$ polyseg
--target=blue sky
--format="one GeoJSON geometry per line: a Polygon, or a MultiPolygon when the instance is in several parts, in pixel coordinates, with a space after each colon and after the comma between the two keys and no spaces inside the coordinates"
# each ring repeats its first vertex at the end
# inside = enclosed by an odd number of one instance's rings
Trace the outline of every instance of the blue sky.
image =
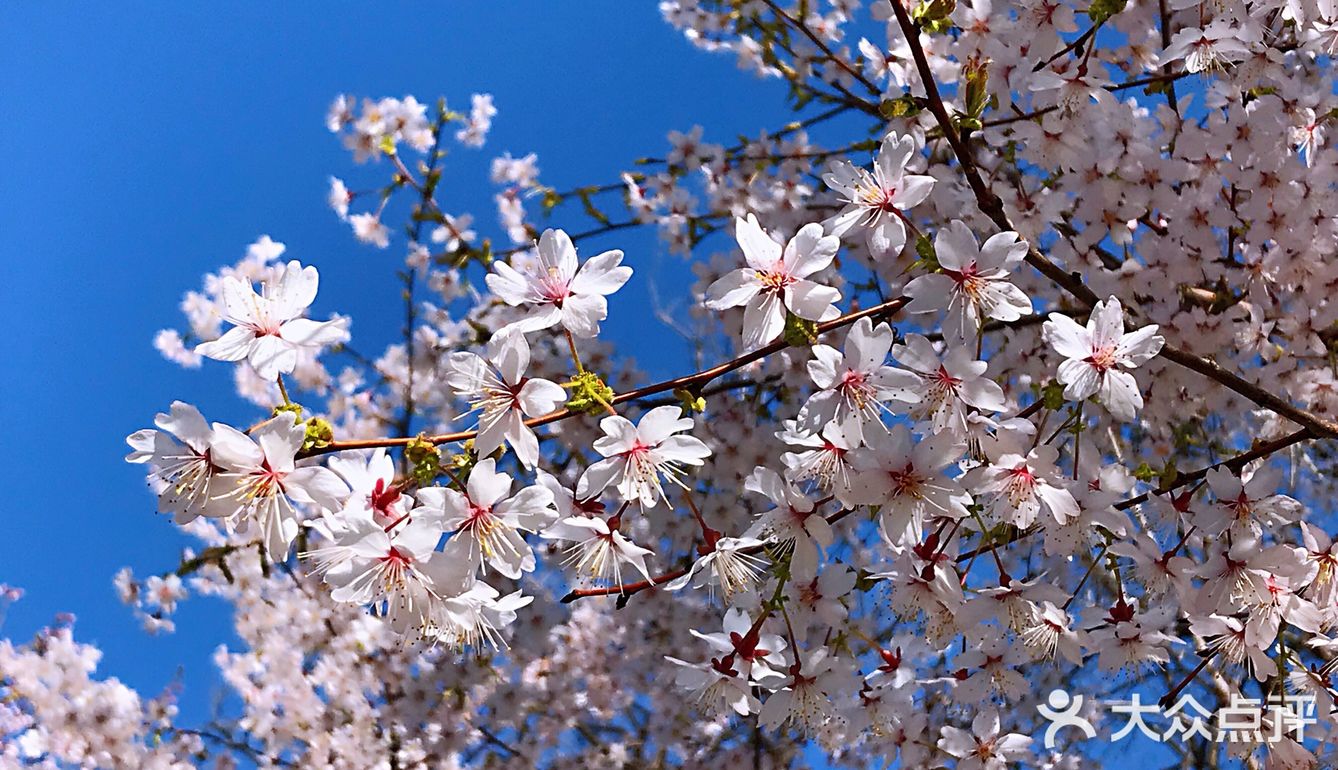
{"type": "MultiPolygon", "coordinates": [[[[172,567],[185,540],[155,513],[140,468],[123,464],[124,438],[178,397],[198,403],[211,418],[246,424],[256,413],[233,396],[225,364],[184,371],[160,359],[149,343],[156,329],[182,325],[176,304],[205,272],[235,261],[263,233],[289,245],[287,256],[320,266],[323,286],[314,314],[350,313],[359,350],[376,350],[398,332],[401,312],[393,273],[404,252],[359,246],[324,204],[327,174],[350,175],[351,159],[323,126],[325,108],[335,94],[445,96],[454,107],[467,108],[470,92],[492,92],[501,113],[484,151],[455,150],[447,162],[447,210],[481,214],[480,232],[497,236],[486,175],[488,160],[503,151],[539,153],[543,181],[559,188],[611,181],[637,157],[664,152],[666,131],[704,123],[708,140],[726,142],[788,121],[781,88],[736,70],[733,59],[699,53],[659,19],[654,3],[584,0],[578,3],[460,2],[433,7],[403,3],[334,7],[325,4],[241,2],[220,7],[184,3],[54,4],[7,3],[0,7],[0,150],[7,167],[0,179],[0,236],[7,280],[0,283],[0,393],[0,476],[8,493],[0,507],[0,581],[26,588],[26,597],[9,611],[0,635],[24,640],[59,611],[78,615],[77,635],[105,650],[101,670],[151,694],[181,675],[186,722],[203,719],[219,686],[209,657],[229,637],[227,607],[209,600],[192,600],[178,613],[176,635],[148,637],[115,599],[110,579],[125,564],[144,576],[172,567]]],[[[684,370],[687,352],[662,328],[643,325],[648,281],[635,281],[613,303],[609,334],[654,374],[684,370]]],[[[584,248],[621,247],[642,275],[659,277],[663,293],[681,292],[686,268],[648,233],[631,231],[584,248]]]]}

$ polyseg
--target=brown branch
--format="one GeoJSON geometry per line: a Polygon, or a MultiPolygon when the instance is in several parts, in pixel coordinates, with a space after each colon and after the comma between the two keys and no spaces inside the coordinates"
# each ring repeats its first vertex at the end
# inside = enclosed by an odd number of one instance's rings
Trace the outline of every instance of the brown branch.
{"type": "MultiPolygon", "coordinates": [[[[646,386],[615,395],[609,402],[613,405],[635,401],[649,396],[680,389],[694,390],[715,379],[790,347],[789,343],[781,339],[708,369],[696,373],[646,386]]],[[[909,300],[899,297],[866,309],[852,312],[817,326],[816,333],[820,335],[848,326],[865,317],[882,317],[894,315],[906,305],[909,300]]],[[[308,457],[349,450],[404,446],[414,441],[418,437],[402,436],[361,440],[335,441],[299,454],[299,458],[308,457]]],[[[569,418],[582,413],[563,408],[548,414],[526,420],[525,425],[534,428],[569,418]]],[[[425,437],[434,445],[461,442],[475,438],[479,431],[470,430],[425,437]]]]}
{"type": "Polygon", "coordinates": [[[1173,483],[1122,501],[1113,507],[1118,510],[1126,510],[1147,501],[1151,496],[1164,494],[1204,478],[1212,469],[1227,468],[1238,474],[1245,465],[1301,442],[1316,437],[1307,427],[1270,441],[1257,444],[1250,450],[1213,465],[1205,467],[1193,472],[1177,475],[1173,483]]]}
{"type": "MultiPolygon", "coordinates": [[[[1148,501],[1151,497],[1165,495],[1175,490],[1205,478],[1210,471],[1221,468],[1227,468],[1238,473],[1246,464],[1270,455],[1293,445],[1316,437],[1309,429],[1303,428],[1297,431],[1267,442],[1260,443],[1249,450],[1222,461],[1188,473],[1177,474],[1175,480],[1152,491],[1123,500],[1113,506],[1117,510],[1126,510],[1148,501]]],[[[1038,526],[1033,527],[1022,531],[1001,545],[1006,546],[1040,532],[1042,528],[1038,526]]],[[[971,551],[961,554],[956,558],[959,563],[988,551],[990,546],[979,546],[971,551]]]]}
{"type": "Polygon", "coordinates": [[[843,59],[839,57],[802,21],[793,17],[779,6],[774,0],[762,0],[765,4],[775,12],[777,16],[804,34],[823,54],[826,58],[863,85],[874,97],[881,97],[883,91],[860,72],[843,59]]]}
{"type": "MultiPolygon", "coordinates": [[[[908,42],[927,95],[928,105],[959,162],[981,210],[1002,232],[1015,230],[1008,218],[1000,198],[989,189],[979,172],[967,146],[959,134],[938,90],[927,58],[919,40],[919,28],[898,1],[889,2],[908,42]]],[[[1161,352],[1162,356],[1225,386],[1255,403],[1291,420],[1312,432],[1315,437],[1338,438],[1338,425],[1289,403],[1284,399],[1253,384],[1217,364],[1171,345],[1166,345],[1161,352]]],[[[1067,272],[1051,261],[1033,246],[1029,246],[1026,262],[1088,307],[1094,306],[1100,299],[1083,281],[1080,274],[1067,272]]],[[[1126,88],[1141,82],[1151,83],[1172,79],[1178,76],[1160,75],[1129,83],[1126,88]]]]}

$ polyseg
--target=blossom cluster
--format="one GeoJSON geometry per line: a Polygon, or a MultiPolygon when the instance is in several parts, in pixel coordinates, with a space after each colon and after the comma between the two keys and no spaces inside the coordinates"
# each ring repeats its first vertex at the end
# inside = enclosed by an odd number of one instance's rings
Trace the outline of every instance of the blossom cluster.
{"type": "Polygon", "coordinates": [[[1331,677],[1338,622],[1338,557],[1330,517],[1338,390],[1334,375],[1338,154],[1326,146],[1338,14],[1325,3],[1066,3],[1061,0],[793,3],[666,0],[660,10],[698,48],[731,54],[743,69],[787,83],[798,101],[796,122],[733,145],[709,143],[703,128],[669,134],[669,150],[604,184],[559,189],[540,182],[537,155],[501,154],[489,166],[495,213],[460,213],[442,185],[445,139],[478,149],[498,112],[490,96],[474,95],[467,115],[405,99],[336,99],[327,119],[377,193],[356,193],[333,177],[328,204],[378,256],[402,247],[407,329],[375,359],[356,352],[349,317],[314,313],[319,275],[267,237],[183,300],[188,329],[162,331],[154,343],[173,362],[225,372],[259,412],[216,423],[179,401],[128,440],[162,511],[204,544],[162,576],[118,575],[117,590],[150,631],[171,631],[175,609],[196,592],[232,602],[240,643],[214,656],[242,711],[223,731],[188,733],[111,684],[42,675],[56,657],[83,656],[63,625],[28,647],[0,648],[21,675],[0,674],[9,697],[4,728],[26,761],[73,761],[157,734],[165,758],[211,750],[259,763],[341,767],[465,767],[498,760],[558,767],[807,763],[814,751],[859,765],[897,757],[903,767],[1080,767],[1094,761],[1078,735],[1041,747],[1035,705],[1058,684],[1116,699],[1314,700],[1315,723],[1304,739],[1169,745],[1186,766],[1318,767],[1338,728],[1331,677]],[[624,298],[651,274],[647,253],[595,246],[643,225],[686,260],[678,287],[687,309],[665,320],[691,340],[698,365],[655,382],[609,341],[609,327],[659,334],[624,298]],[[118,703],[116,736],[73,739],[60,704],[77,688],[118,703]],[[407,239],[382,222],[407,204],[407,239]]]}

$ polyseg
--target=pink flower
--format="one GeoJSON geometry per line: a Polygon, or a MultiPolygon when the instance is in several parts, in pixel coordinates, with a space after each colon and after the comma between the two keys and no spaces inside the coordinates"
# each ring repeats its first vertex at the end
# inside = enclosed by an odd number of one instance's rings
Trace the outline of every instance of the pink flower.
{"type": "Polygon", "coordinates": [[[813,282],[807,278],[831,265],[839,246],[839,238],[823,235],[823,227],[815,223],[806,225],[783,247],[763,230],[753,214],[736,220],[736,237],[748,266],[726,274],[708,287],[706,306],[714,311],[745,305],[743,340],[745,349],[754,349],[775,340],[783,333],[788,313],[810,321],[830,320],[838,314],[835,304],[842,296],[837,289],[813,282]]]}
{"type": "Polygon", "coordinates": [[[839,213],[824,223],[831,235],[842,236],[851,230],[864,229],[870,254],[875,258],[888,258],[901,250],[907,241],[902,212],[919,204],[930,194],[935,182],[934,177],[904,173],[907,164],[917,149],[914,137],[890,133],[882,141],[872,173],[845,160],[833,161],[822,178],[847,204],[839,213]]]}
{"type": "Polygon", "coordinates": [[[507,304],[524,308],[524,316],[507,326],[528,333],[560,324],[578,338],[591,338],[599,335],[599,322],[607,317],[607,296],[621,288],[632,275],[632,268],[621,265],[623,252],[619,250],[605,251],[578,267],[577,252],[570,238],[563,230],[544,230],[537,244],[537,262],[522,272],[506,262],[496,261],[486,279],[487,286],[507,304]]]}
{"type": "Polygon", "coordinates": [[[1008,281],[1008,275],[1025,257],[1029,246],[1013,232],[1004,232],[991,236],[981,247],[970,229],[961,220],[953,220],[935,236],[935,253],[942,272],[919,276],[906,285],[903,293],[913,299],[906,309],[911,313],[925,313],[946,310],[943,326],[944,334],[959,341],[974,341],[985,317],[1005,322],[1014,321],[1032,312],[1032,303],[1025,293],[1008,281]]]}
{"type": "Polygon", "coordinates": [[[636,426],[625,418],[615,415],[604,418],[599,425],[606,435],[594,441],[594,448],[606,458],[588,467],[579,480],[576,492],[577,499],[591,499],[612,484],[624,500],[640,502],[643,506],[654,507],[664,496],[662,477],[681,484],[678,477],[684,473],[683,466],[698,466],[712,452],[700,439],[685,435],[673,435],[693,428],[693,419],[683,417],[681,407],[663,406],[650,410],[636,426]]]}
{"type": "Polygon", "coordinates": [[[1161,349],[1164,343],[1156,325],[1148,325],[1126,334],[1124,330],[1124,314],[1118,299],[1111,297],[1106,301],[1095,304],[1085,328],[1063,314],[1052,313],[1042,329],[1045,339],[1065,360],[1058,368],[1058,379],[1065,385],[1064,398],[1079,401],[1095,396],[1117,420],[1130,421],[1143,406],[1142,395],[1132,374],[1123,370],[1137,367],[1154,357],[1161,349]]]}

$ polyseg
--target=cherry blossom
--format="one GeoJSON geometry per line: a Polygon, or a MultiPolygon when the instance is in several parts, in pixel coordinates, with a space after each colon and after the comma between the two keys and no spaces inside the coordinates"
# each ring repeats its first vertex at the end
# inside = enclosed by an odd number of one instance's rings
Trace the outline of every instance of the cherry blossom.
{"type": "Polygon", "coordinates": [[[248,361],[262,379],[272,380],[281,373],[291,373],[297,365],[299,349],[315,350],[346,341],[348,337],[346,318],[320,322],[301,317],[316,296],[319,276],[317,269],[291,260],[274,281],[263,284],[262,294],[257,294],[250,283],[233,277],[223,278],[221,292],[225,309],[223,318],[236,326],[220,338],[199,344],[195,352],[207,357],[224,361],[248,361]]]}
{"type": "Polygon", "coordinates": [[[1160,55],[1160,60],[1166,64],[1183,58],[1187,70],[1191,72],[1203,72],[1222,68],[1228,63],[1239,60],[1249,53],[1248,33],[1234,27],[1226,19],[1218,19],[1201,29],[1185,28],[1174,35],[1166,49],[1160,55]]]}
{"type": "Polygon", "coordinates": [[[758,713],[762,704],[752,693],[753,684],[732,667],[732,661],[714,657],[706,664],[693,664],[671,656],[665,656],[665,660],[679,667],[674,677],[677,684],[695,695],[694,700],[705,713],[715,715],[723,711],[722,706],[742,716],[758,713]]]}
{"type": "Polygon", "coordinates": [[[933,433],[947,432],[964,438],[968,431],[968,417],[973,409],[997,413],[1005,409],[1006,403],[1002,389],[993,380],[985,378],[988,362],[976,360],[968,348],[961,346],[948,348],[942,357],[924,335],[908,334],[903,342],[893,347],[892,352],[897,361],[918,377],[913,389],[918,397],[910,409],[910,415],[917,420],[928,422],[933,433]]]}
{"type": "Polygon", "coordinates": [[[761,684],[784,677],[778,670],[784,667],[784,654],[787,649],[787,642],[779,635],[759,633],[758,627],[745,611],[736,607],[725,612],[723,620],[723,632],[705,633],[690,628],[691,634],[719,653],[722,660],[737,670],[743,679],[756,684],[761,684]]]}
{"type": "Polygon", "coordinates": [[[496,588],[482,581],[473,581],[463,592],[445,597],[434,606],[435,611],[423,631],[426,639],[458,648],[487,646],[504,647],[503,631],[517,620],[517,611],[529,605],[533,600],[533,596],[524,596],[519,590],[503,596],[496,588]]]}
{"type": "Polygon", "coordinates": [[[821,225],[811,224],[804,226],[783,246],[762,229],[756,217],[750,214],[748,218],[735,219],[735,235],[748,266],[731,272],[714,282],[707,290],[706,307],[717,311],[745,305],[743,344],[748,349],[759,347],[780,337],[790,314],[808,321],[828,320],[838,314],[834,304],[841,299],[840,290],[811,281],[809,277],[830,265],[839,247],[839,240],[834,236],[824,236],[821,225]]]}
{"type": "Polygon", "coordinates": [[[296,465],[295,458],[306,436],[305,426],[295,421],[291,412],[285,412],[266,422],[249,436],[228,426],[217,425],[215,439],[211,445],[212,456],[222,470],[218,478],[223,490],[215,497],[221,509],[227,510],[228,523],[242,531],[253,523],[258,526],[270,558],[279,561],[285,560],[292,541],[296,538],[301,520],[296,504],[314,504],[329,510],[340,509],[349,489],[333,471],[318,465],[296,465]]]}
{"type": "Polygon", "coordinates": [[[882,140],[872,173],[845,160],[832,161],[822,180],[847,203],[836,216],[824,223],[831,235],[843,236],[855,228],[865,230],[869,251],[876,257],[889,258],[902,249],[906,242],[905,211],[923,202],[932,191],[935,180],[930,176],[906,173],[906,167],[917,149],[914,137],[890,133],[882,140]]]}
{"type": "MultiPolygon", "coordinates": [[[[1338,32],[1329,1],[1096,5],[1084,10],[1056,0],[925,5],[665,2],[660,13],[689,43],[791,97],[784,121],[724,131],[702,115],[663,129],[661,144],[588,178],[521,145],[478,157],[486,190],[460,172],[507,114],[508,96],[340,96],[325,117],[347,155],[329,170],[328,200],[348,240],[381,246],[405,292],[337,297],[341,307],[396,321],[346,348],[349,320],[308,321],[317,277],[263,235],[182,295],[180,326],[145,333],[168,362],[196,368],[205,354],[250,363],[219,374],[241,399],[193,390],[214,424],[182,400],[128,443],[187,545],[115,574],[115,593],[149,634],[171,633],[199,597],[231,613],[231,633],[212,655],[227,696],[211,724],[188,726],[175,711],[176,688],[149,698],[96,671],[97,649],[76,642],[66,617],[24,642],[0,641],[0,761],[41,766],[315,766],[366,767],[826,765],[985,768],[1093,765],[1092,742],[1064,741],[1042,755],[999,723],[1057,687],[1099,700],[1111,687],[1172,703],[1191,694],[1211,710],[1284,686],[1320,706],[1304,738],[1162,743],[1170,763],[1311,767],[1335,729],[1332,628],[1338,623],[1332,438],[1337,436],[1335,153],[1329,148],[1338,32]],[[618,246],[636,245],[641,303],[610,320],[607,299],[634,277],[618,246]]],[[[1261,708],[1261,725],[1295,726],[1261,708]]],[[[68,442],[97,437],[87,422],[68,442]]],[[[0,585],[0,611],[18,597],[0,585]]]]}
{"type": "Polygon", "coordinates": [[[686,573],[666,584],[665,589],[671,591],[681,590],[690,583],[699,588],[705,585],[720,586],[727,601],[735,593],[750,588],[762,575],[765,562],[752,554],[762,549],[764,542],[756,538],[744,537],[720,537],[718,532],[708,531],[707,541],[699,549],[707,549],[693,563],[686,573]]]}
{"type": "Polygon", "coordinates": [[[861,472],[861,486],[856,495],[860,502],[879,506],[880,519],[886,536],[895,543],[908,539],[916,543],[923,538],[925,521],[942,517],[962,519],[972,501],[960,484],[941,473],[961,456],[962,446],[945,434],[914,443],[906,425],[897,425],[885,434],[871,436],[867,448],[856,450],[852,462],[861,472]]]}
{"type": "Polygon", "coordinates": [[[759,515],[745,535],[772,541],[793,555],[792,567],[794,575],[801,579],[815,576],[822,551],[833,542],[834,536],[831,526],[817,510],[813,501],[771,469],[759,467],[747,479],[746,488],[767,498],[775,507],[759,515]]]}
{"type": "Polygon", "coordinates": [[[535,557],[522,532],[540,532],[550,523],[556,514],[552,492],[544,486],[527,486],[512,496],[513,479],[507,474],[496,471],[495,460],[488,458],[478,463],[469,473],[464,490],[430,486],[418,491],[418,506],[411,512],[415,519],[426,518],[438,524],[438,530],[453,533],[444,548],[448,558],[464,561],[475,568],[490,568],[509,578],[515,579],[535,569],[535,557]]]}
{"type": "Polygon", "coordinates": [[[525,376],[531,360],[530,347],[523,334],[516,332],[498,333],[488,341],[486,359],[473,352],[456,352],[448,360],[447,384],[479,413],[479,431],[474,443],[480,456],[490,455],[505,442],[510,445],[523,465],[530,469],[537,464],[539,452],[538,439],[524,421],[525,417],[534,417],[550,413],[566,400],[566,392],[550,380],[525,376]]]}
{"type": "Polygon", "coordinates": [[[964,222],[955,219],[935,236],[935,255],[941,271],[917,277],[906,285],[905,294],[913,299],[907,309],[911,314],[947,310],[943,323],[944,333],[960,340],[974,340],[985,317],[1005,322],[1014,321],[1032,312],[1032,303],[1025,293],[1009,282],[1008,275],[1025,257],[1028,247],[1025,241],[1019,241],[1017,233],[1003,232],[990,237],[982,246],[964,222]]]}
{"type": "Polygon", "coordinates": [[[829,491],[839,500],[848,504],[851,499],[851,486],[850,451],[858,445],[838,423],[827,423],[818,434],[802,431],[796,421],[788,421],[784,430],[777,433],[777,437],[792,447],[806,447],[800,451],[788,452],[780,455],[786,469],[786,478],[794,483],[812,481],[825,491],[829,491]]]}
{"type": "Polygon", "coordinates": [[[441,536],[440,528],[425,519],[416,519],[389,530],[368,518],[353,518],[332,544],[299,555],[312,561],[313,568],[331,588],[332,600],[360,605],[372,605],[387,617],[392,626],[401,629],[421,627],[430,616],[439,592],[446,593],[455,587],[449,579],[438,585],[440,568],[447,557],[436,555],[436,548],[441,536]]]}
{"type": "Polygon", "coordinates": [[[1025,456],[1011,453],[1000,456],[991,465],[978,467],[968,473],[967,487],[979,490],[988,511],[994,520],[1025,528],[1033,524],[1042,508],[1060,525],[1079,514],[1078,504],[1059,476],[1055,462],[1058,452],[1051,446],[1040,446],[1032,450],[1025,456]]]}
{"type": "Polygon", "coordinates": [[[833,696],[848,687],[837,659],[827,654],[825,647],[804,656],[802,665],[795,666],[785,687],[769,696],[765,702],[759,715],[759,724],[774,729],[786,724],[793,724],[803,735],[814,736],[828,728],[831,723],[843,721],[843,717],[836,710],[833,696]]]}
{"type": "Polygon", "coordinates": [[[600,322],[607,318],[607,296],[621,288],[632,275],[632,268],[621,265],[623,254],[619,249],[604,252],[579,265],[576,250],[569,236],[562,230],[549,229],[544,231],[536,245],[537,258],[535,262],[519,270],[508,262],[496,261],[487,279],[487,286],[509,305],[522,307],[523,315],[507,327],[528,333],[560,325],[577,337],[588,338],[598,335],[600,322]]]}
{"type": "Polygon", "coordinates": [[[918,399],[912,389],[917,380],[911,373],[886,365],[887,356],[892,347],[894,335],[890,327],[884,323],[874,327],[870,319],[864,318],[854,324],[847,336],[844,354],[827,345],[816,345],[813,349],[813,358],[808,365],[808,373],[819,390],[811,396],[800,412],[799,425],[807,430],[816,431],[832,423],[837,424],[843,433],[858,442],[866,433],[866,423],[882,424],[883,412],[892,412],[889,401],[912,402],[918,399]]]}
{"type": "Polygon", "coordinates": [[[665,495],[662,477],[681,485],[685,466],[700,466],[712,452],[700,439],[685,435],[674,435],[693,428],[694,423],[678,407],[662,406],[647,412],[637,424],[617,415],[606,417],[599,424],[605,435],[593,442],[594,449],[606,458],[588,467],[581,477],[576,492],[579,498],[593,497],[612,485],[625,501],[636,501],[647,508],[657,505],[665,495]]]}
{"type": "Polygon", "coordinates": [[[937,743],[939,749],[952,756],[958,758],[957,767],[963,770],[1003,770],[1009,763],[1017,761],[1030,754],[1031,738],[1017,733],[1002,733],[999,715],[996,709],[990,708],[981,711],[973,718],[970,732],[947,724],[941,730],[942,736],[937,743]]]}
{"type": "Polygon", "coordinates": [[[623,586],[623,564],[630,565],[648,580],[652,580],[644,558],[654,552],[636,544],[620,533],[614,525],[598,517],[570,516],[559,520],[541,532],[544,538],[570,541],[574,544],[567,549],[565,563],[570,565],[584,579],[600,584],[623,586]]]}
{"type": "Polygon", "coordinates": [[[172,404],[169,413],[159,413],[154,420],[159,430],[142,430],[130,435],[126,440],[133,450],[125,459],[133,463],[147,463],[151,469],[150,479],[158,488],[160,511],[173,513],[177,524],[185,524],[201,515],[223,515],[222,509],[212,504],[220,487],[218,479],[222,469],[212,458],[212,447],[217,430],[209,426],[197,408],[178,400],[172,404]]]}
{"type": "Polygon", "coordinates": [[[1270,468],[1260,469],[1241,477],[1224,468],[1215,468],[1207,473],[1207,482],[1218,502],[1213,506],[1204,508],[1204,514],[1195,519],[1204,530],[1213,534],[1221,534],[1230,529],[1233,533],[1246,537],[1258,536],[1265,526],[1294,523],[1303,510],[1301,504],[1289,496],[1272,493],[1281,485],[1281,474],[1270,468]]]}
{"type": "Polygon", "coordinates": [[[1065,386],[1064,395],[1066,399],[1078,401],[1095,396],[1117,420],[1130,421],[1143,406],[1143,396],[1133,375],[1123,370],[1138,367],[1157,355],[1164,343],[1156,325],[1148,325],[1125,334],[1124,313],[1118,300],[1113,298],[1095,305],[1085,328],[1066,315],[1053,312],[1043,327],[1047,341],[1065,360],[1059,367],[1058,378],[1065,386]]]}
{"type": "Polygon", "coordinates": [[[348,485],[350,492],[339,512],[339,516],[330,520],[337,524],[353,520],[371,520],[384,527],[402,521],[412,507],[413,498],[405,494],[401,484],[396,480],[395,460],[380,447],[360,457],[352,454],[330,458],[326,465],[348,485]]]}

